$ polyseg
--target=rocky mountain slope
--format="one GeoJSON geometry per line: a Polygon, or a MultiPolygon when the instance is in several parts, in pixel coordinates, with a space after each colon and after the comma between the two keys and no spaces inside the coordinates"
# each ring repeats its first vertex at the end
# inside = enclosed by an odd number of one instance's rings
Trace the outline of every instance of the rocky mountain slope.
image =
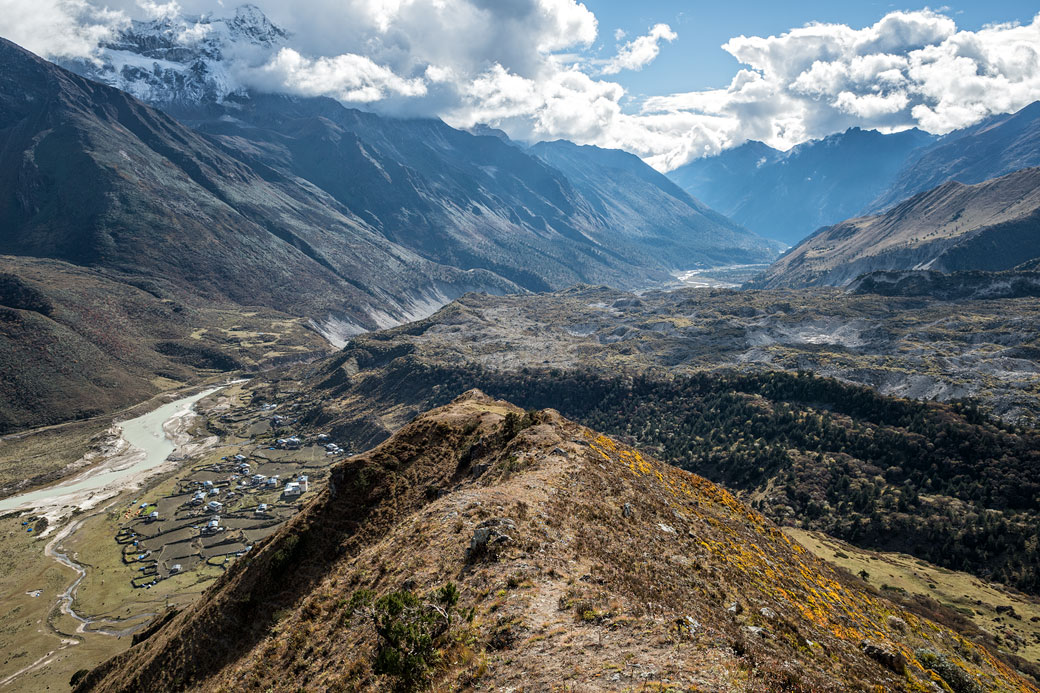
{"type": "Polygon", "coordinates": [[[767,288],[824,285],[843,286],[865,273],[881,270],[933,270],[943,272],[962,270],[1007,270],[1037,257],[1040,253],[1040,168],[1031,168],[973,185],[950,182],[915,196],[880,215],[857,218],[820,230],[786,253],[750,285],[767,288]]]}
{"type": "Polygon", "coordinates": [[[4,133],[0,174],[0,253],[52,258],[161,279],[184,293],[241,305],[264,305],[321,320],[331,317],[353,322],[358,328],[378,326],[381,316],[402,320],[470,289],[515,290],[515,285],[487,272],[465,272],[430,262],[387,240],[328,196],[302,180],[251,167],[223,151],[207,139],[118,90],[82,79],[5,41],[0,46],[5,69],[0,81],[0,132],[4,133]]]}
{"type": "MultiPolygon", "coordinates": [[[[530,151],[553,167],[561,171],[606,222],[608,228],[625,229],[625,233],[638,238],[662,257],[672,257],[674,264],[688,268],[757,262],[762,253],[761,240],[734,228],[732,222],[695,199],[666,177],[648,166],[637,157],[626,152],[579,145],[563,140],[535,144],[530,151]]],[[[778,242],[775,246],[779,251],[784,246],[778,242]]]]}
{"type": "Polygon", "coordinates": [[[934,690],[1036,691],[1012,666],[953,631],[897,606],[848,575],[842,575],[795,544],[768,521],[705,479],[680,471],[549,411],[530,413],[472,391],[448,406],[422,415],[382,445],[335,468],[329,487],[278,533],[236,564],[190,610],[165,616],[129,650],[77,680],[77,691],[196,690],[412,690],[421,686],[549,689],[560,684],[586,690],[616,690],[638,687],[757,691],[934,690]]]}
{"type": "Polygon", "coordinates": [[[581,180],[497,136],[475,136],[430,119],[390,119],[347,108],[329,99],[293,99],[277,96],[252,95],[219,119],[198,111],[190,122],[247,161],[306,179],[353,211],[389,239],[435,262],[463,268],[484,267],[528,290],[543,291],[587,280],[632,288],[668,280],[671,269],[731,262],[752,262],[776,255],[778,248],[685,198],[674,199],[674,186],[636,158],[627,163],[644,177],[642,203],[621,208],[606,201],[608,193],[588,181],[613,175],[613,169],[599,164],[586,167],[581,180]],[[675,215],[661,215],[651,204],[671,200],[675,215]]]}
{"type": "Polygon", "coordinates": [[[1040,297],[1040,273],[1035,269],[1017,269],[1001,272],[965,271],[946,273],[924,270],[898,271],[879,271],[864,275],[850,284],[847,289],[855,293],[891,296],[922,296],[948,300],[986,300],[1006,298],[1040,297]]]}
{"type": "Polygon", "coordinates": [[[935,139],[917,129],[889,135],[854,128],[821,140],[806,142],[786,152],[776,150],[760,142],[749,142],[715,156],[696,160],[669,173],[669,177],[692,195],[758,234],[793,245],[820,227],[857,215],[887,189],[912,154],[935,139]]]}
{"type": "Polygon", "coordinates": [[[863,211],[882,211],[916,194],[930,189],[951,180],[966,184],[975,184],[1025,168],[1040,166],[1040,102],[1035,102],[1015,113],[993,116],[971,127],[950,133],[909,159],[905,167],[891,184],[888,190],[863,211]]]}
{"type": "Polygon", "coordinates": [[[825,531],[868,548],[902,552],[1037,594],[1040,590],[1034,537],[1039,486],[1035,456],[1040,446],[1033,431],[1040,380],[1036,300],[1029,298],[950,303],[919,298],[890,298],[825,291],[747,292],[690,290],[634,295],[605,289],[586,288],[549,295],[518,297],[465,297],[425,321],[357,338],[341,355],[302,368],[292,389],[308,393],[306,422],[335,427],[336,435],[363,450],[381,441],[417,413],[475,387],[529,408],[555,407],[569,417],[628,440],[663,459],[741,491],[774,521],[825,531]],[[976,403],[933,404],[905,398],[956,400],[973,394],[1016,424],[1004,424],[989,418],[976,403]],[[868,384],[898,397],[886,397],[848,380],[868,384]]]}
{"type": "MultiPolygon", "coordinates": [[[[260,344],[288,336],[284,346],[303,347],[304,354],[325,349],[305,328],[308,319],[332,339],[422,316],[467,291],[515,292],[518,286],[486,270],[465,271],[430,261],[391,241],[302,178],[253,168],[209,140],[123,92],[85,80],[0,39],[0,269],[16,290],[4,300],[2,427],[51,423],[140,401],[158,388],[198,376],[217,360],[231,368],[243,363],[238,345],[222,340],[174,344],[195,332],[216,334],[237,324],[246,331],[272,337],[254,340],[258,348],[246,360],[256,364],[260,344]],[[22,283],[44,294],[53,315],[19,303],[22,283]],[[190,369],[174,361],[195,359],[190,369]]],[[[271,356],[281,358],[282,348],[269,350],[271,356]]]]}

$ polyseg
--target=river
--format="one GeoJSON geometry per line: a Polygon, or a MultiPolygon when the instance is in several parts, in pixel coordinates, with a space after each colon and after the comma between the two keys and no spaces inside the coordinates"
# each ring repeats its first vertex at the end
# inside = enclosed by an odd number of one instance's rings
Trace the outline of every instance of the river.
{"type": "Polygon", "coordinates": [[[54,485],[0,500],[0,513],[18,509],[31,509],[94,505],[100,498],[115,495],[131,482],[140,482],[149,471],[163,464],[176,447],[176,443],[170,436],[167,424],[188,414],[199,400],[221,389],[216,387],[165,404],[150,412],[119,424],[126,444],[125,449],[112,457],[54,485]]]}

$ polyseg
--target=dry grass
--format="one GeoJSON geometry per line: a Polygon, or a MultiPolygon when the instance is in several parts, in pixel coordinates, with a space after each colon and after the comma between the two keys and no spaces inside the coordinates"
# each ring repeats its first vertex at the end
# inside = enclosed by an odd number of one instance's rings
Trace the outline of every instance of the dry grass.
{"type": "Polygon", "coordinates": [[[513,437],[504,434],[502,411],[511,407],[471,394],[452,405],[424,415],[375,450],[345,462],[334,474],[332,487],[249,559],[232,570],[190,611],[93,675],[94,690],[162,689],[187,684],[207,690],[386,690],[390,682],[373,674],[371,663],[376,640],[369,617],[351,605],[358,593],[377,595],[404,588],[423,595],[451,580],[462,589],[461,607],[473,613],[439,667],[435,689],[616,690],[735,690],[748,691],[927,690],[933,675],[913,657],[919,647],[941,652],[989,690],[1033,692],[1037,690],[980,647],[855,585],[716,485],[652,459],[546,411],[513,437]],[[894,672],[862,653],[867,638],[906,656],[907,670],[894,672]],[[468,550],[475,528],[491,520],[508,538],[473,556],[468,550]],[[907,626],[889,626],[889,615],[907,626]],[[275,614],[266,627],[258,617],[275,614]]]}

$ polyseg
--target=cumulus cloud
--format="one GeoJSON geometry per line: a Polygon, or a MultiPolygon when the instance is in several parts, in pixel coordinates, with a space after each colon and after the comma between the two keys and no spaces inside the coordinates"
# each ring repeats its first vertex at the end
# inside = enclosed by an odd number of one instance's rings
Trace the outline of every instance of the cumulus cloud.
{"type": "Polygon", "coordinates": [[[641,36],[625,44],[619,48],[617,55],[606,64],[602,70],[603,74],[616,74],[624,70],[640,70],[654,60],[660,52],[660,44],[661,40],[670,42],[678,38],[678,34],[672,30],[668,24],[660,23],[654,26],[647,35],[641,36]]]}
{"type": "MultiPolygon", "coordinates": [[[[973,32],[958,30],[954,20],[938,12],[926,11],[890,13],[871,26],[859,29],[837,24],[811,24],[775,37],[735,37],[722,47],[745,66],[725,90],[684,93],[648,99],[642,106],[642,113],[659,115],[704,114],[735,117],[739,125],[724,138],[724,147],[755,138],[782,149],[855,126],[891,130],[918,127],[938,135],[973,124],[988,115],[1015,111],[1040,98],[1040,14],[1029,25],[999,24],[973,32]]],[[[685,154],[676,151],[672,160],[681,161],[685,154]]]]}
{"type": "Polygon", "coordinates": [[[272,60],[258,69],[252,76],[256,83],[263,83],[265,77],[269,87],[279,90],[289,90],[295,93],[310,96],[330,96],[346,102],[357,103],[370,103],[382,100],[391,94],[408,97],[424,96],[427,91],[424,79],[403,79],[386,67],[377,64],[367,57],[355,54],[345,54],[330,58],[307,59],[291,48],[283,47],[272,60]]]}
{"type": "Polygon", "coordinates": [[[110,38],[121,28],[129,24],[129,18],[121,11],[97,7],[84,0],[0,0],[0,35],[38,54],[55,57],[91,58],[95,53],[99,43],[110,38]]]}
{"type": "MultiPolygon", "coordinates": [[[[615,56],[603,59],[594,47],[599,29],[595,15],[579,0],[300,0],[294,3],[254,0],[272,21],[288,30],[289,37],[274,47],[230,53],[238,61],[229,74],[250,88],[329,97],[382,112],[437,116],[461,128],[484,122],[523,140],[563,138],[631,151],[662,171],[755,138],[782,149],[855,126],[892,131],[916,126],[937,134],[969,125],[990,114],[1014,111],[1040,98],[1040,14],[1028,24],[997,24],[973,32],[959,29],[954,19],[940,11],[892,11],[868,27],[814,23],[774,36],[737,36],[722,46],[741,66],[725,88],[653,96],[634,103],[613,75],[644,68],[659,55],[663,43],[682,40],[663,22],[629,41],[621,30],[612,33],[619,45],[615,56]]],[[[178,39],[188,45],[205,38],[211,28],[204,16],[232,14],[217,0],[109,0],[108,10],[90,0],[0,0],[0,34],[46,56],[90,58],[132,18],[180,21],[178,39]]]]}

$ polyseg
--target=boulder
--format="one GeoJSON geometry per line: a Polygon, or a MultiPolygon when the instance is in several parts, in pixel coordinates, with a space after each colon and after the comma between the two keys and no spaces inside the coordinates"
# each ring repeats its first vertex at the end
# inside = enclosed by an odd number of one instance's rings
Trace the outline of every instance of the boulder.
{"type": "Polygon", "coordinates": [[[871,640],[864,640],[861,644],[861,650],[869,657],[873,659],[886,668],[898,674],[903,674],[906,666],[906,660],[903,654],[891,646],[871,640]]]}
{"type": "Polygon", "coordinates": [[[507,532],[516,530],[515,523],[509,518],[493,518],[480,523],[474,531],[468,551],[468,557],[474,558],[487,552],[490,547],[501,545],[512,541],[511,537],[507,532]]]}

